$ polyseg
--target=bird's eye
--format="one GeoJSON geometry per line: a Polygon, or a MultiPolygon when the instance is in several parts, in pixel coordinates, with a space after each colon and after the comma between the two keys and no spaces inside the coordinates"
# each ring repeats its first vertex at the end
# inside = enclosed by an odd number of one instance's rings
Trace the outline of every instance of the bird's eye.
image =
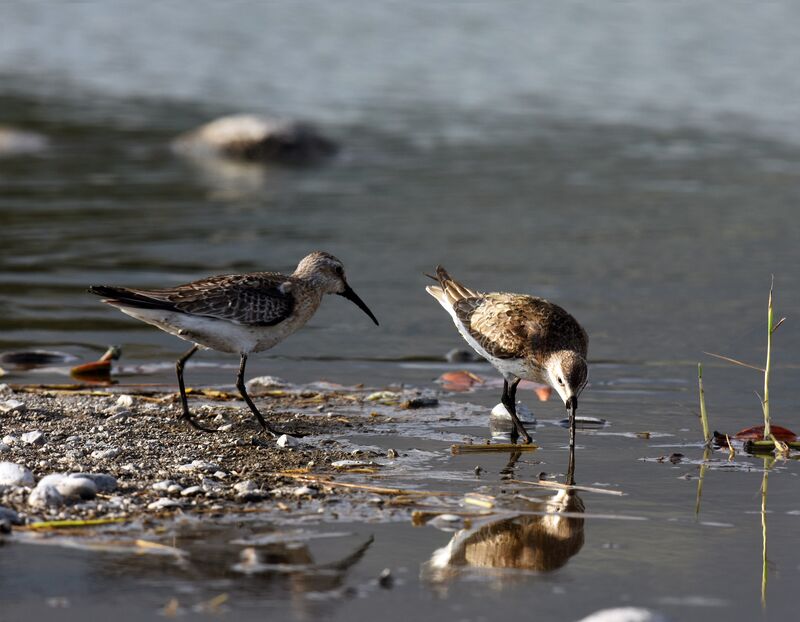
{"type": "Polygon", "coordinates": [[[344,273],[343,268],[342,266],[336,266],[334,270],[337,275],[339,276],[343,276],[344,273]]]}
{"type": "Polygon", "coordinates": [[[559,377],[557,380],[560,386],[563,386],[564,384],[564,383],[563,379],[559,377]]]}

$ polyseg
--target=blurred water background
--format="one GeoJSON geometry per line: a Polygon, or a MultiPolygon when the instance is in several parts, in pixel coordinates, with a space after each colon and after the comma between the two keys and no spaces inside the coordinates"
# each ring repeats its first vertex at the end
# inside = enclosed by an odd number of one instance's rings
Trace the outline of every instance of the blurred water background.
{"type": "MultiPolygon", "coordinates": [[[[217,273],[272,269],[289,270],[310,250],[326,249],[344,260],[351,284],[381,320],[381,329],[340,298],[328,299],[306,329],[251,362],[250,374],[268,373],[299,381],[428,383],[440,372],[423,364],[462,344],[449,320],[424,291],[424,273],[440,263],[475,289],[520,291],[545,296],[567,307],[588,328],[595,386],[633,383],[622,404],[610,392],[586,392],[595,414],[625,416],[642,428],[661,425],[673,408],[683,413],[679,425],[693,426],[695,362],[705,359],[710,400],[729,430],[759,422],[758,373],[719,365],[701,354],[708,349],[760,365],[765,351],[767,291],[774,273],[777,315],[790,317],[775,337],[772,405],[788,425],[797,408],[800,289],[800,182],[800,79],[800,4],[789,2],[731,4],[723,1],[607,3],[571,2],[215,2],[206,0],[69,2],[0,2],[0,122],[46,135],[50,146],[37,154],[0,157],[0,351],[34,348],[65,350],[88,361],[112,342],[121,345],[127,363],[165,363],[161,380],[172,382],[171,362],[186,345],[102,305],[85,290],[90,283],[161,287],[217,273]],[[183,161],[168,149],[172,137],[218,115],[249,112],[312,120],[343,145],[336,160],[310,169],[183,161]],[[657,391],[670,392],[654,409],[651,399],[657,391]]],[[[233,375],[189,370],[193,381],[232,382],[233,375]]],[[[235,365],[229,357],[209,352],[202,360],[235,365]]]]}

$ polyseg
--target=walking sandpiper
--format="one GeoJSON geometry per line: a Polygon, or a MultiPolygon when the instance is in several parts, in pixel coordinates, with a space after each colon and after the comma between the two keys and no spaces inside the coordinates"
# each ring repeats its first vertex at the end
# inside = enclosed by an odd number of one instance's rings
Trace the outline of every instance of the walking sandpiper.
{"type": "Polygon", "coordinates": [[[247,393],[244,381],[245,366],[249,354],[270,349],[304,325],[317,310],[324,294],[338,294],[353,302],[378,324],[374,315],[348,284],[341,261],[332,255],[324,252],[313,252],[302,259],[292,275],[269,272],[214,276],[171,288],[147,290],[110,286],[91,286],[89,292],[104,297],[104,301],[129,315],[195,344],[175,363],[184,418],[196,429],[211,431],[198,423],[189,412],[183,376],[185,362],[201,347],[240,355],[240,365],[235,386],[263,428],[274,436],[280,434],[268,424],[247,393]]]}
{"type": "Polygon", "coordinates": [[[444,268],[437,266],[436,276],[428,276],[438,282],[439,286],[429,286],[425,289],[448,311],[461,335],[474,350],[492,364],[505,379],[501,401],[513,420],[512,442],[520,435],[526,444],[532,441],[516,413],[516,388],[521,379],[549,384],[559,395],[569,412],[570,426],[570,448],[574,450],[575,416],[579,396],[587,381],[588,334],[569,313],[559,306],[538,297],[511,293],[479,293],[469,289],[452,279],[444,268]]]}

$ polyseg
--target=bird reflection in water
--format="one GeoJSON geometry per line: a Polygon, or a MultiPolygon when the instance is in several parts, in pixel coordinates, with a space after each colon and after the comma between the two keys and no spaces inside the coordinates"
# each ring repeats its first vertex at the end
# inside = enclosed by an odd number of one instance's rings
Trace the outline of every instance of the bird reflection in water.
{"type": "MultiPolygon", "coordinates": [[[[502,570],[549,572],[562,568],[582,548],[584,541],[584,503],[576,491],[562,489],[548,496],[535,499],[529,497],[515,498],[513,504],[504,505],[503,510],[485,518],[473,519],[469,525],[455,533],[447,545],[435,551],[422,568],[422,578],[433,584],[442,586],[468,572],[500,571],[504,581],[511,577],[502,570]]],[[[569,485],[574,484],[574,455],[570,455],[570,464],[565,483],[569,485]]],[[[516,453],[503,471],[507,475],[518,457],[516,453]]]]}

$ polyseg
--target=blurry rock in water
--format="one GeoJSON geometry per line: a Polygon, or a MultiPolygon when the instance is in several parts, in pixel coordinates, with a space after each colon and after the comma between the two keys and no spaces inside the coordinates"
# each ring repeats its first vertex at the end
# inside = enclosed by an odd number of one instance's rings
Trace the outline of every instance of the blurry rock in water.
{"type": "Polygon", "coordinates": [[[654,612],[647,609],[635,607],[619,607],[621,608],[605,609],[595,612],[577,622],[668,622],[668,619],[658,612],[654,612]]]}
{"type": "Polygon", "coordinates": [[[267,118],[255,115],[242,114],[222,117],[180,136],[174,141],[173,146],[177,152],[192,156],[220,156],[252,162],[269,162],[293,165],[310,164],[334,155],[338,150],[337,143],[322,135],[313,125],[300,122],[267,118]]]}
{"type": "Polygon", "coordinates": [[[445,358],[447,362],[453,363],[474,362],[481,361],[481,358],[472,352],[462,349],[454,348],[446,353],[445,358]]]}
{"type": "Polygon", "coordinates": [[[18,370],[24,370],[64,363],[74,360],[77,358],[65,352],[38,350],[31,350],[29,351],[12,351],[0,353],[0,363],[18,370]]]}
{"type": "Polygon", "coordinates": [[[22,155],[26,154],[37,153],[43,151],[49,146],[49,142],[46,136],[38,133],[25,130],[21,130],[0,124],[0,156],[22,155]]]}

